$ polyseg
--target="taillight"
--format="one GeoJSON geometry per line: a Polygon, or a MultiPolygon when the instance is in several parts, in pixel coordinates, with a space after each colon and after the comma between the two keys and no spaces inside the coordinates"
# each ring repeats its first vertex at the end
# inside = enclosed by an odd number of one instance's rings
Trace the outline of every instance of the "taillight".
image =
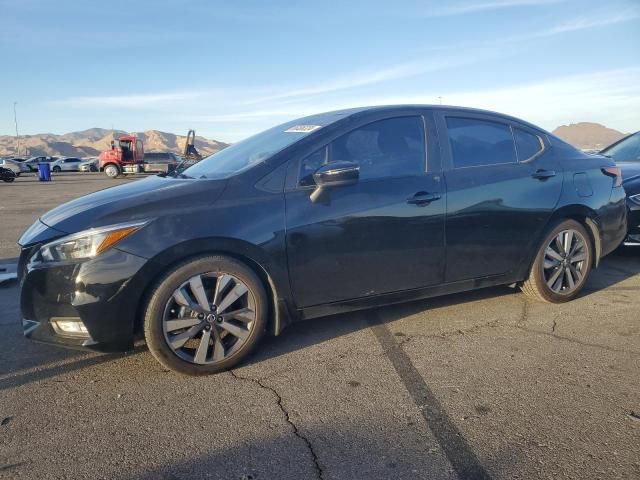
{"type": "Polygon", "coordinates": [[[622,185],[623,181],[622,171],[620,167],[606,167],[601,169],[602,173],[613,178],[614,178],[614,187],[618,187],[622,185]]]}

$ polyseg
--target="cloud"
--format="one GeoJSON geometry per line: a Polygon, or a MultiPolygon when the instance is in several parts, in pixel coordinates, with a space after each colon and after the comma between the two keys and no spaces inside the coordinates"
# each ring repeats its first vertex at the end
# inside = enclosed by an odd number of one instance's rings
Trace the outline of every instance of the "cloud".
{"type": "Polygon", "coordinates": [[[623,131],[637,131],[640,127],[640,67],[558,77],[504,88],[460,91],[428,92],[424,94],[372,97],[362,100],[367,104],[434,103],[437,95],[441,94],[445,104],[487,109],[506,113],[528,120],[545,128],[552,129],[561,124],[579,121],[595,121],[623,131]]]}
{"type": "Polygon", "coordinates": [[[173,104],[188,100],[195,99],[202,96],[202,92],[173,92],[169,93],[133,94],[125,95],[99,96],[81,96],[51,101],[51,105],[74,107],[106,107],[129,108],[135,108],[173,104]]]}
{"type": "Polygon", "coordinates": [[[300,88],[292,88],[248,100],[244,103],[249,104],[262,103],[299,97],[306,97],[320,95],[398,80],[449,69],[481,61],[487,58],[487,55],[477,55],[471,56],[428,61],[414,61],[387,66],[373,70],[356,72],[323,83],[300,88]]]}
{"type": "Polygon", "coordinates": [[[514,8],[528,6],[543,6],[563,2],[567,0],[492,0],[494,1],[476,2],[457,2],[432,9],[427,12],[428,16],[450,16],[509,8],[514,8]]]}

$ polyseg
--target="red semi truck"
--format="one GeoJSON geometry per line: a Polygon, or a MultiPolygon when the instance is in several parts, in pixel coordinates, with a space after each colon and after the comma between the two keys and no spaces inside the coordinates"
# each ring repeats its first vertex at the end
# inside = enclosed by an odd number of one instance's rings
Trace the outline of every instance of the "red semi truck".
{"type": "Polygon", "coordinates": [[[122,174],[131,173],[138,173],[144,171],[144,150],[143,141],[132,135],[123,135],[118,138],[117,145],[113,140],[111,143],[111,149],[100,153],[99,158],[99,169],[105,173],[108,177],[114,178],[122,174]]]}

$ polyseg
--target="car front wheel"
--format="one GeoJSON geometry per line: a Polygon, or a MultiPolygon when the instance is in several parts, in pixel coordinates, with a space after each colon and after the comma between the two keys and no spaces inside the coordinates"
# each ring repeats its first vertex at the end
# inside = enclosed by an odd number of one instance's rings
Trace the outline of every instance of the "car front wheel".
{"type": "Polygon", "coordinates": [[[57,166],[53,167],[52,171],[56,173],[60,173],[61,171],[61,167],[57,166]]]}
{"type": "Polygon", "coordinates": [[[546,236],[539,249],[533,264],[528,278],[521,287],[525,294],[536,299],[552,303],[560,303],[569,301],[576,297],[584,286],[591,270],[593,259],[592,254],[593,250],[591,238],[583,225],[573,220],[566,220],[557,224],[546,236]]]}
{"type": "Polygon", "coordinates": [[[144,326],[146,340],[149,350],[160,363],[171,370],[188,375],[202,375],[216,373],[230,369],[241,361],[255,348],[265,331],[268,313],[268,302],[262,282],[252,270],[237,260],[223,256],[205,256],[191,260],[176,267],[160,280],[150,296],[145,313],[144,326]]]}
{"type": "Polygon", "coordinates": [[[117,166],[110,164],[111,165],[107,165],[104,169],[104,173],[108,176],[106,177],[115,178],[120,174],[119,168],[117,166]]]}

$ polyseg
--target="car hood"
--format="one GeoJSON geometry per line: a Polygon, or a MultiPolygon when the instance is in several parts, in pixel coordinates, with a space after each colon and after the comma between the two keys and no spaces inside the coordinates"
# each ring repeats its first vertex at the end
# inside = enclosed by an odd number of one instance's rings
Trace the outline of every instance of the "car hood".
{"type": "Polygon", "coordinates": [[[182,213],[207,206],[214,202],[224,190],[227,180],[201,180],[154,176],[149,178],[110,188],[87,195],[63,204],[46,213],[40,217],[40,221],[51,228],[66,233],[74,233],[90,228],[99,227],[116,223],[150,219],[160,216],[182,213]]]}

